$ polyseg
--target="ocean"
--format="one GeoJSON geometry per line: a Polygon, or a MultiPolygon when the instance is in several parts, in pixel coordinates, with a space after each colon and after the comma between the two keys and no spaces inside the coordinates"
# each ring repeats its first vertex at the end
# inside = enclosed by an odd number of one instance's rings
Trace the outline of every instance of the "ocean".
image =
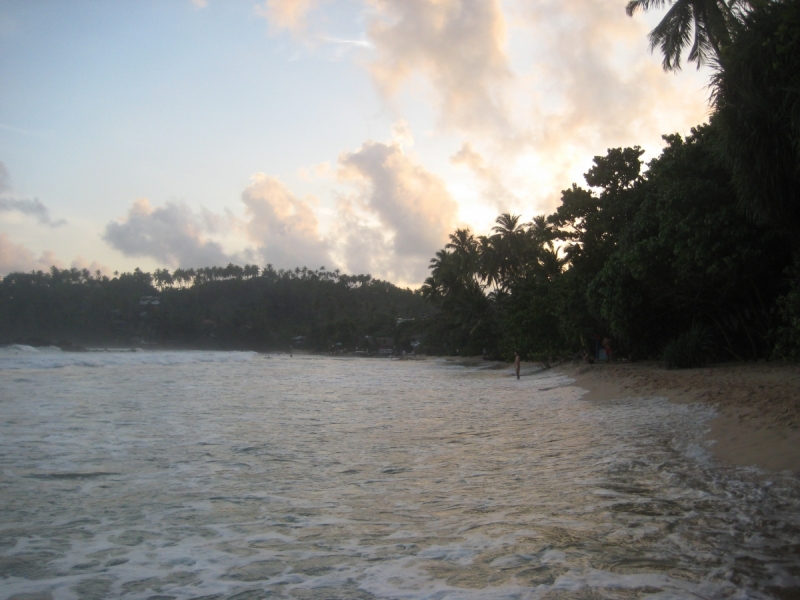
{"type": "Polygon", "coordinates": [[[160,351],[66,353],[59,350],[18,346],[0,349],[0,598],[261,599],[391,599],[800,598],[800,486],[796,476],[719,465],[703,439],[714,409],[698,404],[681,406],[656,397],[589,403],[571,380],[550,370],[516,380],[508,369],[465,368],[437,359],[400,361],[302,355],[264,355],[246,352],[160,351]]]}

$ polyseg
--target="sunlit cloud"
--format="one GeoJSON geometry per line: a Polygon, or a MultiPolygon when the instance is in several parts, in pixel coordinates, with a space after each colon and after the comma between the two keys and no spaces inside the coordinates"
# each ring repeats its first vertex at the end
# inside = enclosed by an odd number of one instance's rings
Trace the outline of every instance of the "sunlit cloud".
{"type": "MultiPolygon", "coordinates": [[[[405,111],[394,102],[407,87],[412,101],[435,108],[441,133],[456,133],[479,144],[483,154],[469,157],[476,145],[465,141],[452,163],[466,167],[476,176],[482,199],[500,210],[550,211],[557,202],[559,193],[589,167],[592,156],[612,147],[639,144],[655,153],[663,133],[685,129],[704,120],[708,111],[700,78],[667,76],[661,70],[660,61],[647,53],[647,22],[625,16],[624,6],[587,0],[545,0],[533,4],[514,0],[477,2],[465,0],[363,0],[366,36],[371,46],[361,60],[385,100],[401,115],[405,111]],[[430,91],[422,91],[412,83],[426,81],[430,91]]],[[[309,0],[284,1],[269,5],[275,22],[293,32],[322,3],[309,0]]],[[[412,142],[396,124],[393,139],[408,148],[412,142]]]]}
{"type": "Polygon", "coordinates": [[[52,251],[44,251],[38,258],[33,252],[23,245],[12,242],[6,234],[0,232],[0,276],[13,272],[48,271],[52,265],[62,269],[65,265],[58,259],[52,251]]]}
{"type": "Polygon", "coordinates": [[[196,212],[187,203],[171,201],[160,207],[153,207],[147,199],[137,199],[122,219],[107,224],[103,238],[110,246],[130,257],[148,257],[170,267],[191,267],[224,265],[230,262],[241,264],[252,262],[273,264],[277,268],[291,268],[301,265],[309,266],[330,263],[327,241],[319,234],[317,217],[311,205],[313,198],[300,199],[277,178],[257,172],[241,195],[245,217],[237,217],[230,209],[221,214],[202,208],[196,212]],[[234,251],[226,241],[237,239],[240,247],[234,251]]]}
{"type": "Polygon", "coordinates": [[[371,75],[384,96],[391,97],[415,74],[420,74],[430,82],[435,93],[440,122],[444,127],[478,131],[497,129],[505,130],[509,125],[504,99],[507,88],[513,77],[504,48],[506,40],[506,25],[499,0],[474,1],[458,0],[369,0],[373,9],[367,30],[369,39],[375,47],[377,55],[369,67],[371,75]]]}
{"type": "MultiPolygon", "coordinates": [[[[339,158],[341,181],[355,184],[360,189],[357,195],[358,205],[352,203],[345,208],[351,212],[356,207],[376,218],[379,224],[381,236],[388,241],[392,263],[391,272],[403,281],[422,281],[427,271],[428,260],[445,241],[455,223],[458,206],[450,194],[444,181],[407,155],[397,142],[386,143],[367,141],[356,151],[343,153],[339,158]]],[[[365,237],[363,231],[358,233],[361,238],[365,237]]],[[[370,239],[377,239],[373,234],[370,239]]]]}
{"type": "Polygon", "coordinates": [[[380,278],[390,278],[398,272],[393,254],[392,241],[387,231],[361,206],[358,198],[342,197],[337,205],[337,223],[331,237],[337,242],[333,251],[338,263],[349,273],[368,273],[380,278]]]}
{"type": "Polygon", "coordinates": [[[311,205],[311,199],[299,199],[286,185],[277,178],[258,173],[252,177],[252,182],[241,195],[246,208],[246,216],[244,228],[249,238],[255,245],[255,252],[264,260],[274,265],[286,268],[297,266],[313,266],[331,263],[327,242],[320,236],[318,219],[311,205]]]}
{"type": "Polygon", "coordinates": [[[702,122],[709,113],[700,78],[690,74],[677,77],[663,73],[658,59],[650,56],[646,49],[648,24],[625,16],[623,4],[596,2],[592,0],[544,0],[540,3],[517,3],[518,26],[528,31],[531,66],[524,79],[531,90],[531,150],[544,159],[544,166],[565,188],[575,176],[576,167],[588,170],[591,155],[604,153],[607,148],[627,145],[660,146],[661,135],[702,122]]]}
{"type": "Polygon", "coordinates": [[[286,30],[295,35],[303,33],[307,26],[307,15],[325,0],[266,0],[263,4],[257,5],[255,10],[257,15],[265,18],[268,22],[271,31],[276,32],[286,30]]]}
{"type": "Polygon", "coordinates": [[[482,190],[482,197],[494,206],[498,212],[508,212],[518,203],[518,199],[505,185],[499,170],[492,167],[487,163],[483,156],[474,149],[470,143],[465,142],[456,154],[450,157],[451,164],[467,167],[477,179],[482,190]]]}
{"type": "Polygon", "coordinates": [[[414,137],[410,127],[407,121],[403,119],[399,119],[392,125],[392,139],[402,147],[408,148],[414,145],[414,137]]]}
{"type": "Polygon", "coordinates": [[[329,161],[323,161],[309,167],[300,167],[297,172],[298,177],[302,180],[309,181],[316,179],[326,179],[331,178],[335,175],[335,170],[329,161]]]}

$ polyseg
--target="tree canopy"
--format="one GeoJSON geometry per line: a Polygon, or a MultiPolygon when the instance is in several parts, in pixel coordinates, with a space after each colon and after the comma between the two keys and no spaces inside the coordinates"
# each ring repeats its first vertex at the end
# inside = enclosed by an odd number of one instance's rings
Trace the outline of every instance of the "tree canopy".
{"type": "Polygon", "coordinates": [[[380,337],[402,347],[420,329],[433,309],[422,300],[420,294],[365,275],[349,275],[321,269],[276,270],[268,267],[230,265],[195,269],[157,270],[151,274],[138,269],[112,278],[75,269],[28,273],[12,273],[0,280],[0,342],[66,343],[105,345],[127,345],[144,342],[193,347],[276,349],[288,350],[289,345],[321,351],[335,347],[344,350],[375,349],[380,337]],[[397,319],[412,319],[400,327],[397,319]]]}
{"type": "Polygon", "coordinates": [[[588,346],[594,338],[611,336],[624,354],[633,357],[657,357],[670,342],[692,330],[702,331],[708,352],[719,358],[756,358],[770,355],[769,335],[777,325],[776,302],[787,286],[781,275],[791,260],[791,245],[772,228],[751,221],[738,205],[730,173],[717,154],[719,132],[713,125],[703,125],[684,138],[676,134],[665,136],[666,149],[643,170],[641,148],[615,148],[596,158],[584,177],[590,190],[574,184],[562,192],[561,203],[553,213],[523,224],[517,215],[501,214],[490,236],[477,236],[459,229],[434,260],[422,294],[441,310],[434,318],[441,350],[460,348],[474,352],[485,349],[509,359],[517,349],[529,359],[544,360],[588,346]]]}

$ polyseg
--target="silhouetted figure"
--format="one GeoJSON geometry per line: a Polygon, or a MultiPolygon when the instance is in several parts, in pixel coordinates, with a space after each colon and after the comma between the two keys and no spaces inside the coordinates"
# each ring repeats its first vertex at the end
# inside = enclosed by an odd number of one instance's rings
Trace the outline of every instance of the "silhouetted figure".
{"type": "Polygon", "coordinates": [[[603,345],[606,355],[608,362],[612,362],[612,355],[613,351],[611,345],[610,338],[606,337],[603,340],[603,345]]]}

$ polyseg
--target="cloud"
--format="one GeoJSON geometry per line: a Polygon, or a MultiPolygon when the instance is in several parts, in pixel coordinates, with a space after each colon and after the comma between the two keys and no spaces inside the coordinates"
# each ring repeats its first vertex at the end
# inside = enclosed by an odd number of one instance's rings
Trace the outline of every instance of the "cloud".
{"type": "Polygon", "coordinates": [[[109,275],[113,272],[108,266],[94,260],[88,261],[79,255],[71,262],[70,267],[81,270],[86,269],[90,271],[93,275],[98,271],[105,275],[109,275]]]}
{"type": "Polygon", "coordinates": [[[344,266],[346,271],[357,274],[368,273],[381,278],[391,278],[398,270],[393,263],[392,243],[381,226],[371,223],[370,214],[357,208],[357,202],[350,198],[345,197],[340,199],[337,207],[338,223],[334,236],[337,241],[336,251],[338,262],[344,266]]]}
{"type": "MultiPolygon", "coordinates": [[[[46,250],[37,258],[34,253],[22,244],[17,244],[11,241],[6,234],[0,233],[0,277],[13,272],[48,271],[52,265],[60,269],[66,268],[64,263],[57,258],[54,252],[46,250]]],[[[88,261],[79,255],[70,265],[71,268],[81,269],[88,269],[93,275],[98,271],[107,275],[111,273],[109,267],[96,261],[88,261]]]]}
{"type": "Polygon", "coordinates": [[[505,135],[513,135],[505,100],[513,75],[506,52],[506,23],[500,0],[363,0],[364,8],[362,14],[366,22],[366,39],[349,39],[323,34],[309,36],[308,31],[308,16],[328,0],[267,0],[256,7],[256,14],[268,20],[272,32],[286,31],[312,45],[322,43],[337,46],[334,58],[340,58],[350,49],[371,49],[375,57],[367,66],[376,86],[385,98],[392,99],[405,83],[419,74],[431,84],[439,111],[439,120],[444,127],[474,131],[497,131],[505,135]]]}
{"type": "Polygon", "coordinates": [[[647,52],[647,33],[651,27],[642,19],[627,18],[623,5],[593,0],[542,0],[535,2],[512,0],[504,3],[514,55],[515,78],[505,97],[508,117],[514,124],[513,132],[503,136],[499,130],[470,133],[469,139],[481,145],[482,155],[466,142],[450,161],[469,168],[478,179],[482,198],[501,210],[544,212],[554,209],[562,190],[573,181],[582,182],[581,174],[590,166],[592,156],[605,153],[611,147],[642,145],[652,157],[660,149],[662,133],[684,131],[707,118],[708,110],[704,88],[707,78],[703,73],[664,74],[658,59],[647,52]]]}
{"type": "MultiPolygon", "coordinates": [[[[395,141],[387,143],[368,141],[355,151],[342,153],[338,160],[338,179],[350,191],[339,195],[335,214],[326,233],[321,231],[315,208],[319,201],[312,196],[299,197],[278,178],[257,172],[240,195],[244,211],[238,216],[228,210],[221,214],[202,208],[194,209],[181,202],[169,202],[154,208],[146,198],[135,201],[124,218],[107,224],[103,237],[107,243],[127,256],[150,257],[169,267],[197,267],[249,262],[270,263],[276,268],[313,267],[335,264],[349,272],[370,274],[413,285],[421,283],[427,275],[428,260],[445,242],[454,225],[458,208],[443,180],[423,167],[395,141]],[[231,243],[239,248],[235,253],[229,249],[231,243]]],[[[411,132],[401,122],[395,129],[395,136],[411,139],[411,132]]]]}
{"type": "Polygon", "coordinates": [[[414,145],[414,137],[407,121],[400,119],[392,125],[392,139],[403,147],[410,147],[414,145]]]}
{"type": "Polygon", "coordinates": [[[308,181],[316,179],[327,179],[331,177],[334,171],[329,161],[323,161],[309,167],[302,167],[298,169],[297,174],[298,177],[303,180],[308,181]]]}
{"type": "Polygon", "coordinates": [[[387,97],[392,97],[413,74],[420,74],[429,80],[437,96],[441,122],[444,126],[472,131],[507,130],[509,123],[503,98],[512,75],[504,48],[506,39],[506,24],[499,0],[369,0],[374,10],[368,29],[368,37],[375,47],[378,56],[370,66],[370,72],[379,89],[387,97]]]}
{"type": "Polygon", "coordinates": [[[455,165],[464,166],[471,170],[478,179],[482,186],[482,195],[495,206],[499,212],[508,212],[518,201],[514,194],[504,185],[501,175],[497,170],[489,166],[483,156],[472,148],[471,143],[465,142],[456,154],[450,157],[450,162],[455,165]]]}
{"type": "MultiPolygon", "coordinates": [[[[344,206],[347,210],[344,216],[347,244],[372,243],[379,239],[375,231],[386,241],[388,249],[381,253],[391,255],[391,264],[385,267],[391,274],[407,282],[419,282],[426,276],[429,259],[445,242],[454,225],[458,206],[451,196],[443,180],[407,156],[397,142],[385,143],[367,141],[357,151],[343,153],[339,158],[341,181],[354,183],[360,188],[356,198],[357,202],[344,206]],[[379,226],[371,232],[365,231],[362,226],[356,229],[356,208],[377,219],[379,226]]],[[[352,256],[351,250],[345,250],[345,256],[352,256]]]]}
{"type": "Polygon", "coordinates": [[[276,32],[287,29],[290,33],[297,35],[305,31],[307,26],[306,18],[309,13],[320,4],[322,0],[266,0],[263,5],[256,5],[256,14],[267,19],[270,26],[271,31],[276,32]]]}
{"type": "Polygon", "coordinates": [[[50,217],[49,210],[43,203],[37,199],[22,199],[18,200],[14,199],[6,199],[0,198],[0,212],[18,212],[30,216],[35,217],[40,224],[47,225],[51,227],[58,227],[66,224],[66,220],[62,219],[54,220],[50,217]]]}
{"type": "Polygon", "coordinates": [[[304,265],[314,267],[331,262],[327,242],[321,238],[318,228],[318,220],[308,201],[298,198],[278,179],[258,172],[252,178],[252,182],[242,194],[242,200],[245,205],[246,217],[244,228],[249,238],[255,245],[255,251],[267,262],[279,267],[287,268],[304,265]]]}
{"type": "Polygon", "coordinates": [[[108,223],[102,238],[113,247],[127,256],[152,257],[164,264],[176,267],[198,267],[225,264],[236,261],[236,256],[227,254],[219,243],[206,238],[204,234],[205,225],[202,218],[197,216],[185,203],[167,202],[164,207],[154,209],[146,198],[135,200],[126,217],[118,222],[108,223]]]}
{"type": "Polygon", "coordinates": [[[583,154],[597,154],[609,147],[645,143],[650,140],[660,141],[661,134],[705,120],[709,108],[702,95],[703,75],[687,74],[678,77],[665,74],[660,67],[660,60],[647,52],[647,33],[650,27],[642,20],[625,17],[623,5],[592,0],[544,0],[535,3],[523,3],[518,6],[532,38],[530,85],[536,91],[532,117],[535,123],[537,152],[552,159],[573,162],[576,148],[583,154]]]}
{"type": "Polygon", "coordinates": [[[63,264],[55,256],[53,252],[49,251],[45,251],[37,258],[34,253],[23,245],[13,243],[6,234],[0,233],[0,274],[3,275],[13,272],[48,271],[53,264],[59,268],[63,268],[63,264]]]}
{"type": "MultiPolygon", "coordinates": [[[[49,210],[39,199],[28,199],[0,198],[0,212],[17,212],[25,215],[34,217],[40,224],[47,225],[51,227],[58,227],[66,224],[65,219],[53,220],[50,215],[49,210]]],[[[9,173],[3,162],[0,162],[0,196],[12,191],[9,173]]]]}
{"type": "Polygon", "coordinates": [[[183,202],[168,202],[162,207],[154,208],[147,199],[135,200],[125,218],[107,224],[103,237],[107,243],[127,256],[150,257],[170,267],[199,267],[251,262],[272,263],[276,268],[313,267],[331,263],[328,244],[318,232],[318,220],[310,204],[314,199],[303,200],[297,197],[277,178],[257,173],[242,194],[245,217],[240,219],[227,209],[222,215],[201,207],[197,212],[183,202]],[[237,251],[229,251],[221,240],[232,241],[241,248],[237,251]]]}
{"type": "Polygon", "coordinates": [[[191,0],[191,3],[198,9],[202,9],[207,7],[208,5],[208,0],[191,0]]]}

